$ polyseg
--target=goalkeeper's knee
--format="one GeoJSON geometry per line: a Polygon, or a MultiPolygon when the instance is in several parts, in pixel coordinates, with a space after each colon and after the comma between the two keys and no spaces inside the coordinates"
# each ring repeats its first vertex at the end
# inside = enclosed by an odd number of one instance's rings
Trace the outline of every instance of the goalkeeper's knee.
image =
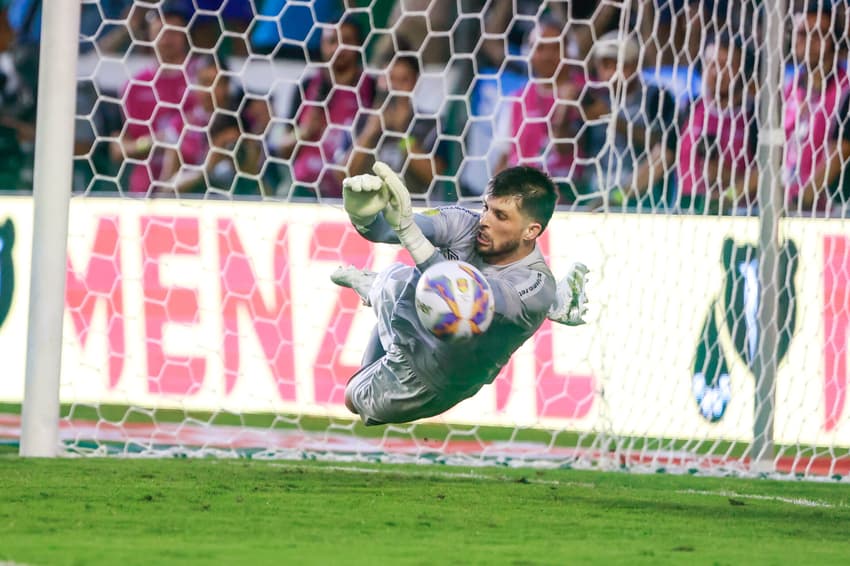
{"type": "Polygon", "coordinates": [[[346,387],[344,398],[345,407],[353,414],[359,414],[358,410],[355,407],[351,398],[351,391],[349,387],[346,387]]]}

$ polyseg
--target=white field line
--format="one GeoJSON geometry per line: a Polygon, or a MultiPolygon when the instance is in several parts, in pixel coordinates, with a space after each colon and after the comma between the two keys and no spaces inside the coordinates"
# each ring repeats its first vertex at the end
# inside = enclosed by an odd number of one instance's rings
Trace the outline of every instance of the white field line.
{"type": "Polygon", "coordinates": [[[730,497],[759,500],[774,501],[805,507],[826,508],[844,507],[844,505],[836,505],[821,501],[802,498],[790,498],[786,497],[752,494],[748,494],[731,491],[722,490],[718,491],[696,490],[689,489],[687,490],[678,490],[677,493],[684,494],[713,496],[730,497]]]}
{"type": "MultiPolygon", "coordinates": [[[[499,476],[479,474],[472,472],[427,472],[413,471],[409,472],[396,470],[384,470],[373,468],[364,468],[353,466],[324,466],[319,469],[326,470],[353,473],[379,473],[389,475],[404,475],[415,477],[446,479],[466,479],[485,480],[505,482],[519,482],[544,485],[554,485],[568,487],[595,488],[596,484],[585,482],[563,482],[555,480],[545,480],[522,476],[499,476]]],[[[304,466],[277,463],[270,465],[289,470],[295,470],[304,466]]]]}
{"type": "MultiPolygon", "coordinates": [[[[544,480],[526,477],[493,476],[468,472],[406,472],[382,470],[374,468],[364,468],[353,466],[326,466],[321,469],[350,473],[363,473],[368,474],[377,473],[407,475],[418,477],[450,479],[470,479],[509,482],[521,481],[525,483],[594,489],[597,485],[587,482],[563,482],[555,480],[544,480]]],[[[757,500],[774,501],[804,507],[827,508],[846,507],[842,504],[836,505],[831,503],[803,498],[791,498],[785,497],[742,493],[724,490],[717,491],[699,490],[687,489],[689,490],[679,490],[675,493],[694,495],[729,497],[757,500]]],[[[274,466],[290,470],[300,469],[298,465],[280,464],[273,464],[274,466]]]]}

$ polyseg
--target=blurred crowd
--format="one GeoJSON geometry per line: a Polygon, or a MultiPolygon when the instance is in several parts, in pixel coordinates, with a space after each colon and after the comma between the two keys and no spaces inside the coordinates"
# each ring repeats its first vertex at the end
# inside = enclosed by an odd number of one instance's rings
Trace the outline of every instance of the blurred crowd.
{"type": "MultiPolygon", "coordinates": [[[[558,183],[562,205],[588,210],[661,211],[707,214],[755,214],[758,210],[760,142],[760,104],[765,63],[764,11],[774,5],[756,0],[511,1],[398,0],[358,1],[216,0],[83,0],[80,53],[117,61],[136,57],[147,63],[111,93],[90,76],[79,83],[74,191],[107,191],[150,196],[197,195],[206,197],[316,200],[340,198],[343,177],[368,171],[377,158],[399,171],[420,203],[437,204],[480,195],[493,173],[520,163],[545,169],[558,183]],[[240,61],[286,61],[301,72],[276,82],[290,86],[285,106],[277,104],[278,91],[255,91],[243,81],[240,61]]],[[[850,78],[847,73],[848,0],[788,1],[782,55],[783,148],[781,181],[789,213],[847,215],[850,210],[850,78]]],[[[0,190],[31,189],[41,1],[0,0],[0,190]]]]}

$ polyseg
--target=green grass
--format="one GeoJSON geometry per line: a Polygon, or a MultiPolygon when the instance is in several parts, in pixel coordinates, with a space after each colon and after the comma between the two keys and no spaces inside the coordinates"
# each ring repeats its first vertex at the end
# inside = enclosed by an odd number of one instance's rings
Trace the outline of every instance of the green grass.
{"type": "Polygon", "coordinates": [[[571,563],[626,564],[846,564],[850,553],[850,484],[589,472],[571,470],[473,469],[441,466],[339,465],[309,462],[191,459],[24,459],[0,456],[0,560],[24,564],[561,564],[571,563]],[[795,504],[794,499],[805,499],[818,506],[795,504]]]}

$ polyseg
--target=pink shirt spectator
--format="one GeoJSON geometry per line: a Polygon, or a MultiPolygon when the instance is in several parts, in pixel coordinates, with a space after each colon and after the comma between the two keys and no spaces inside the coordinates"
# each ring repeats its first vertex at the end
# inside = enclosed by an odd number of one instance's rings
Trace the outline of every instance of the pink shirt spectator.
{"type": "MultiPolygon", "coordinates": [[[[554,94],[535,82],[531,81],[511,95],[516,99],[510,105],[510,119],[509,134],[513,141],[508,158],[508,166],[526,165],[536,167],[556,178],[572,178],[581,174],[575,163],[577,155],[573,152],[556,151],[552,143],[550,128],[551,115],[555,102],[554,94]],[[547,152],[551,145],[552,149],[547,152]]],[[[567,118],[580,123],[581,117],[577,110],[571,110],[567,118]]]]}
{"type": "MultiPolygon", "coordinates": [[[[163,70],[157,75],[155,67],[141,72],[125,87],[125,110],[128,122],[127,135],[132,141],[149,135],[156,142],[177,143],[183,130],[184,120],[181,109],[187,114],[191,113],[196,102],[193,97],[185,96],[188,85],[183,71],[163,70]]],[[[130,192],[148,192],[152,179],[147,167],[140,165],[133,168],[130,180],[130,192]]],[[[146,160],[154,179],[158,179],[162,172],[163,156],[162,151],[152,151],[146,160]]],[[[197,149],[191,150],[191,142],[187,148],[181,147],[181,155],[186,163],[200,163],[201,156],[197,154],[197,149]]]]}
{"type": "Polygon", "coordinates": [[[322,123],[321,140],[301,142],[293,158],[293,175],[296,182],[305,184],[320,181],[320,191],[322,197],[341,197],[341,185],[334,175],[327,174],[326,164],[340,164],[346,155],[352,139],[352,128],[360,108],[371,108],[375,91],[375,82],[370,78],[361,78],[358,88],[337,86],[332,92],[325,74],[319,73],[307,82],[305,96],[296,118],[297,126],[303,127],[316,111],[321,113],[319,119],[322,123]]]}
{"type": "MultiPolygon", "coordinates": [[[[820,91],[809,90],[805,81],[795,81],[786,86],[784,93],[784,122],[786,142],[784,165],[784,179],[786,188],[786,197],[789,203],[795,202],[799,195],[801,188],[810,180],[815,169],[827,159],[829,148],[827,141],[839,139],[839,123],[847,118],[841,114],[846,111],[846,100],[850,92],[850,79],[844,69],[836,68],[827,81],[825,89],[820,91]]],[[[825,189],[818,193],[814,208],[820,210],[827,208],[829,196],[825,189]]]]}
{"type": "Polygon", "coordinates": [[[213,116],[199,103],[190,103],[187,108],[185,117],[179,113],[173,118],[172,127],[174,131],[185,130],[180,145],[180,152],[184,163],[200,166],[204,161],[210,149],[208,135],[213,116]]]}
{"type": "Polygon", "coordinates": [[[715,160],[719,167],[731,167],[734,181],[743,180],[748,168],[755,166],[755,148],[756,136],[754,116],[743,107],[726,110],[714,108],[708,105],[702,97],[692,102],[678,141],[677,160],[678,189],[681,196],[706,195],[712,189],[717,192],[708,196],[720,199],[720,192],[729,187],[708,185],[710,180],[706,178],[707,167],[709,158],[715,160]]]}

